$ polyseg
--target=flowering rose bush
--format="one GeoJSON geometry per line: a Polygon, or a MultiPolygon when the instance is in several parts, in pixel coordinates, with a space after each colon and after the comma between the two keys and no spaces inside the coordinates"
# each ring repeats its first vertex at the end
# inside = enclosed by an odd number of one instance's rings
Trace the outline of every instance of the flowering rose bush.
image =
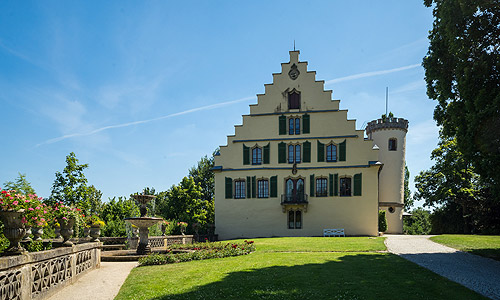
{"type": "Polygon", "coordinates": [[[75,220],[79,219],[83,219],[83,215],[81,211],[81,209],[64,205],[63,203],[59,202],[53,208],[53,215],[58,221],[60,224],[61,222],[68,223],[71,219],[75,220]]]}
{"type": "Polygon", "coordinates": [[[47,226],[49,219],[50,221],[51,215],[50,208],[45,204],[41,202],[42,198],[37,196],[36,194],[29,194],[24,200],[25,204],[25,208],[24,217],[26,222],[28,226],[35,227],[43,227],[47,226]]]}
{"type": "Polygon", "coordinates": [[[2,189],[0,193],[0,209],[6,211],[20,211],[26,208],[26,196],[23,195],[18,193],[14,190],[4,190],[2,189]]]}
{"type": "MultiPolygon", "coordinates": [[[[215,258],[220,258],[234,256],[245,255],[255,251],[255,246],[252,241],[245,241],[242,243],[229,243],[225,244],[219,243],[200,243],[188,245],[177,245],[171,248],[188,250],[186,249],[194,250],[193,252],[185,253],[152,254],[146,257],[138,259],[140,266],[151,265],[156,265],[176,263],[194,260],[199,260],[215,258]]],[[[168,250],[172,252],[172,249],[168,250]]]]}

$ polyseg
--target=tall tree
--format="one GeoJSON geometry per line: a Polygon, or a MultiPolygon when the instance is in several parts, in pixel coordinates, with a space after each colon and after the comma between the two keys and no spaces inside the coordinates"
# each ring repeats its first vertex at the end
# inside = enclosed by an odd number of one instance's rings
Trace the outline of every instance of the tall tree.
{"type": "Polygon", "coordinates": [[[215,184],[215,180],[214,173],[212,169],[214,166],[214,156],[220,150],[216,149],[213,153],[211,157],[206,156],[202,157],[196,166],[192,167],[189,171],[189,176],[193,178],[196,184],[200,186],[202,194],[201,199],[205,202],[203,206],[206,211],[207,209],[207,223],[214,223],[214,202],[215,184]]]}
{"type": "Polygon", "coordinates": [[[16,178],[14,182],[10,181],[5,182],[3,188],[7,190],[16,190],[16,191],[25,195],[34,194],[36,194],[34,189],[26,178],[26,174],[18,173],[18,177],[16,178]]]}
{"type": "Polygon", "coordinates": [[[434,23],[429,35],[430,45],[426,56],[423,61],[428,96],[438,102],[434,112],[434,118],[443,128],[444,137],[456,137],[456,145],[467,161],[472,163],[476,172],[481,175],[483,183],[489,186],[496,201],[500,201],[500,34],[500,0],[423,0],[426,7],[433,7],[434,23]]]}
{"type": "Polygon", "coordinates": [[[415,178],[415,183],[417,190],[414,198],[424,200],[424,206],[432,206],[436,207],[447,206],[459,207],[461,209],[463,230],[466,234],[470,232],[471,218],[474,211],[474,206],[478,204],[479,184],[479,178],[470,162],[466,160],[462,154],[458,149],[456,139],[452,138],[445,138],[441,135],[441,140],[436,149],[432,151],[431,159],[435,160],[435,164],[429,170],[420,172],[415,178]]]}
{"type": "MultiPolygon", "coordinates": [[[[159,193],[158,197],[162,205],[157,208],[162,216],[167,219],[187,222],[191,225],[194,223],[199,223],[202,227],[208,223],[208,210],[206,208],[207,203],[202,198],[201,186],[197,185],[192,177],[184,177],[180,183],[171,187],[168,191],[159,193]]],[[[213,211],[213,206],[209,209],[213,211]]]]}
{"type": "Polygon", "coordinates": [[[77,206],[83,209],[88,213],[93,212],[98,212],[101,205],[101,199],[102,193],[93,186],[87,186],[88,182],[84,175],[84,171],[88,166],[88,164],[79,164],[79,161],[76,157],[75,153],[72,152],[66,156],[66,162],[67,164],[62,173],[58,172],[55,173],[56,178],[53,184],[50,197],[48,200],[49,203],[61,202],[70,206],[77,206]]]}
{"type": "Polygon", "coordinates": [[[414,203],[414,200],[411,194],[411,189],[410,191],[409,185],[410,173],[408,168],[406,164],[405,165],[404,187],[404,210],[408,212],[409,212],[414,203]]]}

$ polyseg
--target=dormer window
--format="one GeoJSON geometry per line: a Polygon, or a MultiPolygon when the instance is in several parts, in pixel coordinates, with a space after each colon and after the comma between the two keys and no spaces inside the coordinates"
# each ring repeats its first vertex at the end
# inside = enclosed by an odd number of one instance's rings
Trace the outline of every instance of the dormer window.
{"type": "Polygon", "coordinates": [[[300,103],[301,101],[300,92],[298,92],[295,89],[288,93],[288,108],[291,109],[300,109],[300,103]]]}
{"type": "Polygon", "coordinates": [[[390,140],[389,138],[388,145],[388,150],[391,151],[397,151],[397,139],[395,138],[391,138],[390,140]]]}

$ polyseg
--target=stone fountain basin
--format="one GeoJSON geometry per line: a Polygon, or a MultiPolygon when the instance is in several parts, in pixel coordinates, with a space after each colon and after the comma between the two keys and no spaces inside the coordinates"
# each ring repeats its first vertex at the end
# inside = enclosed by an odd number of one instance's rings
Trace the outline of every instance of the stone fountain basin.
{"type": "Polygon", "coordinates": [[[148,217],[134,217],[132,218],[125,218],[124,220],[139,228],[147,228],[152,226],[163,220],[162,218],[148,217]]]}

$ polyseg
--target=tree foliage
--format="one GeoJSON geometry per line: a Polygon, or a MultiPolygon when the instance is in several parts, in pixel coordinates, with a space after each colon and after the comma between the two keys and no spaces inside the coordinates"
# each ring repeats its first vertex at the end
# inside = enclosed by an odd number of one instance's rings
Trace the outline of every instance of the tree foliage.
{"type": "Polygon", "coordinates": [[[207,212],[207,223],[214,223],[214,206],[215,184],[215,178],[214,173],[212,169],[214,166],[214,156],[218,149],[216,149],[211,157],[205,156],[198,162],[197,166],[193,167],[189,170],[189,176],[193,178],[196,184],[197,184],[201,187],[202,195],[202,199],[205,203],[204,204],[204,208],[207,212]]]}
{"type": "Polygon", "coordinates": [[[102,231],[103,236],[126,236],[126,224],[124,220],[126,218],[139,216],[139,209],[135,202],[132,198],[128,199],[127,197],[113,197],[107,202],[103,204],[102,211],[100,215],[102,219],[106,224],[102,231]]]}
{"type": "Polygon", "coordinates": [[[92,185],[88,186],[88,182],[84,175],[84,171],[88,166],[88,164],[79,164],[79,161],[76,157],[75,153],[72,152],[66,156],[66,162],[67,164],[62,173],[57,171],[55,175],[56,177],[53,184],[50,197],[48,200],[49,203],[61,202],[69,206],[75,206],[84,209],[86,213],[99,213],[101,205],[101,201],[102,193],[92,185]]]}
{"type": "Polygon", "coordinates": [[[500,201],[500,38],[500,2],[496,0],[424,0],[426,7],[433,7],[434,23],[429,35],[430,45],[426,56],[423,61],[428,96],[438,102],[434,112],[434,118],[443,129],[443,135],[447,138],[456,136],[456,145],[467,161],[473,164],[475,172],[481,175],[482,183],[492,190],[492,195],[495,201],[500,201]]]}
{"type": "MultiPolygon", "coordinates": [[[[157,208],[160,215],[166,219],[186,222],[191,225],[198,222],[201,226],[205,226],[209,222],[208,213],[209,211],[213,211],[213,207],[206,208],[207,202],[202,199],[202,188],[196,183],[192,177],[184,177],[178,185],[175,185],[165,192],[160,192],[157,197],[157,208]]],[[[191,227],[191,226],[188,227],[188,231],[191,227]]]]}
{"type": "Polygon", "coordinates": [[[431,216],[430,212],[420,207],[418,207],[411,212],[412,216],[404,217],[403,219],[404,223],[403,226],[403,230],[405,234],[417,235],[428,234],[430,233],[432,228],[430,216],[431,216]]]}
{"type": "Polygon", "coordinates": [[[484,184],[472,165],[460,151],[455,138],[447,138],[441,134],[441,139],[436,149],[432,151],[431,158],[436,162],[429,170],[423,171],[414,179],[417,190],[415,194],[416,199],[424,200],[424,206],[431,206],[436,208],[431,219],[433,232],[461,233],[480,232],[500,232],[500,216],[498,216],[499,203],[491,200],[491,190],[488,184],[484,184]]]}
{"type": "Polygon", "coordinates": [[[411,189],[410,191],[409,185],[410,173],[408,168],[405,164],[404,188],[404,211],[410,211],[411,208],[414,204],[414,200],[411,194],[411,189]]]}
{"type": "Polygon", "coordinates": [[[26,195],[32,194],[36,194],[34,189],[26,178],[26,174],[18,173],[18,177],[16,178],[14,182],[10,181],[5,182],[4,185],[4,189],[7,190],[15,190],[19,193],[26,195]]]}
{"type": "Polygon", "coordinates": [[[386,212],[385,210],[381,210],[379,211],[378,220],[378,230],[379,232],[383,232],[387,231],[387,225],[386,212]]]}

